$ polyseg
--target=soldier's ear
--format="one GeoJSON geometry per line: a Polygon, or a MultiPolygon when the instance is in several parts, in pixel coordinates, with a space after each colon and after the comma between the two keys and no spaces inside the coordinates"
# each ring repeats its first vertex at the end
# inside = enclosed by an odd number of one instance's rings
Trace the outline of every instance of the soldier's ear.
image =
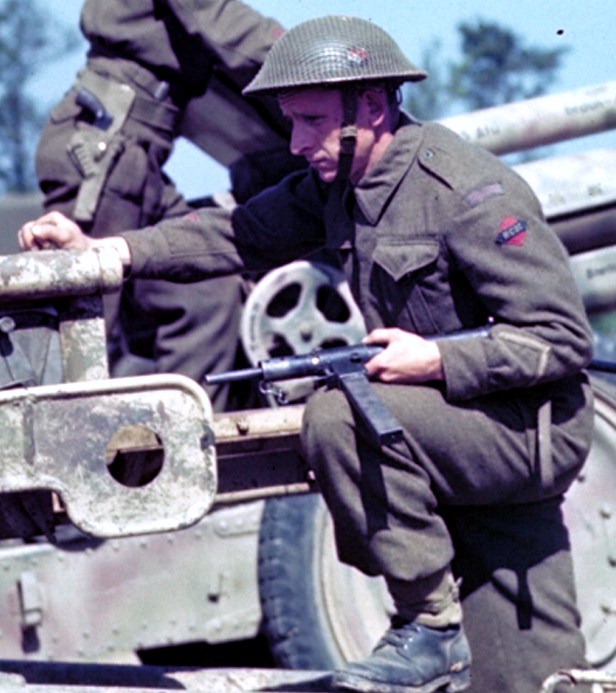
{"type": "Polygon", "coordinates": [[[385,116],[387,108],[387,102],[386,95],[383,90],[376,88],[374,89],[368,89],[361,94],[366,103],[369,116],[373,125],[380,125],[382,122],[385,116]]]}

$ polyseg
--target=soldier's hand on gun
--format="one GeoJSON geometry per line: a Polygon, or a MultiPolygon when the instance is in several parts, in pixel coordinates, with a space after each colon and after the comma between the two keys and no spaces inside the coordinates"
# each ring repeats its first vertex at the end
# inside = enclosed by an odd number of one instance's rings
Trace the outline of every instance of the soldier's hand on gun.
{"type": "Polygon", "coordinates": [[[25,223],[18,232],[18,241],[22,250],[63,249],[86,250],[92,246],[94,241],[84,234],[76,223],[58,212],[50,212],[33,221],[25,223]]]}
{"type": "Polygon", "coordinates": [[[362,341],[366,344],[380,344],[385,347],[383,351],[365,364],[365,368],[368,376],[380,381],[390,383],[418,383],[443,379],[442,361],[440,351],[436,342],[427,340],[418,335],[396,328],[379,328],[374,330],[362,341]]]}

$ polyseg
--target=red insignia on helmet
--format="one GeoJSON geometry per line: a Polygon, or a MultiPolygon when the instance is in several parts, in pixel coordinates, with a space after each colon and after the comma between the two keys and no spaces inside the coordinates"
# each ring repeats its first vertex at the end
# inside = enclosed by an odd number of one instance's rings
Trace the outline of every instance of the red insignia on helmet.
{"type": "Polygon", "coordinates": [[[368,60],[369,54],[367,50],[363,48],[356,48],[352,49],[347,49],[347,57],[349,62],[361,66],[365,64],[368,60]]]}
{"type": "Polygon", "coordinates": [[[527,228],[526,221],[512,217],[505,217],[499,227],[499,232],[495,242],[500,245],[516,245],[520,246],[524,244],[527,228]]]}

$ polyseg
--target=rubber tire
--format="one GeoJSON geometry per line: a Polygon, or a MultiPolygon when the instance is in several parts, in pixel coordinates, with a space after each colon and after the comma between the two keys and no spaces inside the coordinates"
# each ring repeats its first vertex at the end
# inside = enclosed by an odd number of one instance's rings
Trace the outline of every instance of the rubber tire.
{"type": "Polygon", "coordinates": [[[331,670],[345,662],[365,657],[388,626],[391,610],[383,581],[365,577],[350,567],[343,565],[336,559],[330,518],[320,495],[307,495],[267,500],[262,518],[259,545],[259,588],[264,621],[263,628],[276,664],[280,667],[291,669],[331,670]]]}

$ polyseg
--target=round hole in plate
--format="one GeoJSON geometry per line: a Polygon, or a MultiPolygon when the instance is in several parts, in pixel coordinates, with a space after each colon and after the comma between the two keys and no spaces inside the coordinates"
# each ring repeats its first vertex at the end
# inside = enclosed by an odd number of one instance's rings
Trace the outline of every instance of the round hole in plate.
{"type": "Polygon", "coordinates": [[[112,437],[106,449],[105,458],[108,470],[114,480],[124,486],[132,488],[142,487],[152,482],[161,472],[164,462],[164,447],[161,439],[155,432],[146,426],[138,424],[120,428],[112,437]]]}

